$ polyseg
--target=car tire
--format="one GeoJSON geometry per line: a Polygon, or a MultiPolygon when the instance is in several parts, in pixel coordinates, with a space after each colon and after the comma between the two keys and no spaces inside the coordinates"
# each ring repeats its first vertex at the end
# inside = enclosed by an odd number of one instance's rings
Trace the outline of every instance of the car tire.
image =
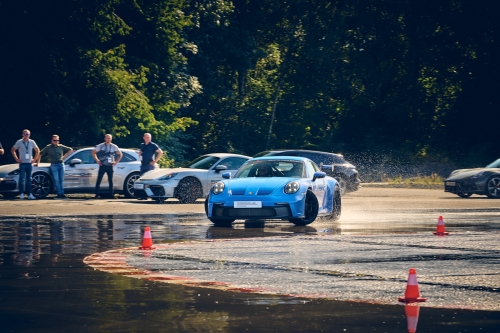
{"type": "Polygon", "coordinates": [[[46,197],[50,193],[51,193],[53,186],[53,182],[51,177],[49,174],[42,172],[37,172],[32,175],[32,195],[38,199],[42,199],[46,197]]]}
{"type": "Polygon", "coordinates": [[[125,197],[129,198],[134,196],[134,184],[136,180],[140,178],[140,173],[136,172],[134,172],[127,176],[124,182],[123,187],[123,192],[125,197]]]}
{"type": "Polygon", "coordinates": [[[458,195],[458,196],[462,198],[468,198],[474,193],[470,192],[461,192],[456,194],[458,195]]]}
{"type": "Polygon", "coordinates": [[[327,216],[326,219],[330,221],[336,221],[340,219],[341,213],[342,204],[341,201],[342,195],[341,195],[339,187],[335,187],[333,199],[333,206],[332,213],[327,216]]]}
{"type": "Polygon", "coordinates": [[[304,212],[304,218],[298,218],[290,219],[289,221],[297,226],[303,226],[307,225],[311,223],[316,219],[319,209],[319,204],[317,199],[313,192],[309,188],[306,193],[304,212]]]}
{"type": "Polygon", "coordinates": [[[488,179],[486,186],[486,193],[489,198],[500,198],[500,176],[496,175],[488,179]]]}
{"type": "MultiPolygon", "coordinates": [[[[209,218],[210,221],[217,227],[231,227],[233,222],[236,220],[234,219],[215,219],[209,218]]],[[[204,205],[205,212],[207,215],[208,218],[208,196],[205,200],[204,205]]]]}
{"type": "Polygon", "coordinates": [[[340,191],[340,193],[343,197],[343,195],[347,194],[348,190],[348,181],[342,177],[338,177],[337,181],[339,185],[340,191]]]}
{"type": "Polygon", "coordinates": [[[154,199],[155,201],[155,203],[160,204],[164,204],[167,200],[169,198],[163,197],[159,197],[154,199]]]}
{"type": "Polygon", "coordinates": [[[195,178],[191,177],[186,177],[180,181],[176,189],[176,197],[181,203],[186,204],[190,204],[195,203],[198,198],[203,196],[202,186],[199,181],[195,178]]]}

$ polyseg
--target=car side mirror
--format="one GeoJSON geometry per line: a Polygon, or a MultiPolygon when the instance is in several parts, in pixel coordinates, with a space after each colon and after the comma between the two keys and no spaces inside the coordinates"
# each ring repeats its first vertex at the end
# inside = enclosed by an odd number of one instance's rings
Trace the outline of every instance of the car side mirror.
{"type": "Polygon", "coordinates": [[[71,166],[75,166],[77,164],[83,164],[82,160],[80,159],[74,158],[76,159],[72,159],[69,164],[71,166]]]}
{"type": "Polygon", "coordinates": [[[227,166],[223,165],[217,165],[215,168],[215,172],[218,173],[221,171],[226,170],[227,170],[227,166]]]}
{"type": "Polygon", "coordinates": [[[325,178],[326,174],[323,172],[318,172],[320,171],[316,172],[315,172],[313,176],[313,180],[311,181],[315,181],[317,179],[321,178],[325,178]]]}
{"type": "Polygon", "coordinates": [[[227,179],[231,179],[231,172],[227,172],[222,174],[222,178],[227,179]]]}

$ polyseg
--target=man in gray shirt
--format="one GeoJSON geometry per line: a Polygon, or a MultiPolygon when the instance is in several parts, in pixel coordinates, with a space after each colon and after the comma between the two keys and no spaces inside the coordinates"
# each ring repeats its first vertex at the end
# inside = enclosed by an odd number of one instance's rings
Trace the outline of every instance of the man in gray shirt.
{"type": "Polygon", "coordinates": [[[121,159],[123,155],[118,146],[112,143],[112,134],[106,134],[104,138],[105,142],[102,143],[96,146],[94,150],[92,151],[92,155],[97,164],[99,164],[98,177],[96,182],[95,193],[95,198],[99,198],[100,192],[100,184],[105,173],[108,177],[109,189],[108,195],[110,199],[114,199],[113,182],[113,168],[121,159]]]}
{"type": "Polygon", "coordinates": [[[32,163],[36,163],[39,157],[40,150],[34,140],[30,140],[30,131],[26,129],[22,133],[23,137],[15,143],[11,150],[11,154],[19,165],[20,172],[19,179],[19,185],[20,199],[24,199],[26,194],[27,199],[36,199],[32,193],[32,180],[31,176],[32,172],[32,163]],[[35,156],[33,156],[33,151],[35,151],[35,156]],[[19,156],[16,153],[18,150],[19,156]]]}

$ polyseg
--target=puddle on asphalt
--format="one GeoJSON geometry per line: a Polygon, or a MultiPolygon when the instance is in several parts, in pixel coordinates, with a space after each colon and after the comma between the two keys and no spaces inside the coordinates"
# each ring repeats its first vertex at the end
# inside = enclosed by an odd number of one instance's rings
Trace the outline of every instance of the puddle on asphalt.
{"type": "MultiPolygon", "coordinates": [[[[398,227],[407,232],[414,229],[432,231],[435,222],[431,215],[414,223],[386,221],[375,226],[349,221],[332,224],[318,222],[306,227],[295,227],[288,223],[270,222],[264,224],[257,222],[235,224],[233,228],[215,228],[202,216],[173,216],[151,215],[146,218],[142,216],[40,217],[7,218],[0,221],[0,314],[3,332],[53,332],[60,331],[91,332],[137,332],[141,331],[204,332],[275,332],[279,331],[296,332],[314,331],[343,332],[364,332],[368,331],[397,332],[408,331],[409,318],[414,321],[402,305],[384,305],[225,291],[166,284],[141,280],[95,270],[83,264],[83,258],[94,253],[140,245],[143,227],[150,226],[155,244],[166,244],[179,241],[233,238],[238,239],[284,236],[313,237],[382,233],[394,233],[398,227]],[[404,230],[404,224],[414,226],[404,230]]],[[[499,312],[427,308],[419,308],[417,331],[464,332],[496,332],[500,326],[499,312]]],[[[460,229],[498,231],[498,217],[488,224],[487,211],[482,216],[451,222],[447,228],[450,232],[460,229]]]]}

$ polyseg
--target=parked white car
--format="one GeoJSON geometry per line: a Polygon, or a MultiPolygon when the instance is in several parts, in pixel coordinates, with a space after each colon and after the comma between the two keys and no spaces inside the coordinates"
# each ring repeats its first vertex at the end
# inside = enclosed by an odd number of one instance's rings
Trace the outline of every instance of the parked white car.
{"type": "MultiPolygon", "coordinates": [[[[78,193],[94,193],[98,172],[99,166],[92,157],[92,153],[93,147],[76,150],[65,159],[64,190],[65,194],[78,193]]],[[[140,161],[139,156],[135,150],[127,149],[120,149],[124,156],[114,168],[113,180],[114,192],[123,194],[127,197],[132,197],[134,194],[134,182],[139,178],[140,172],[140,161]]],[[[54,182],[50,170],[50,163],[41,163],[33,167],[32,176],[32,192],[35,197],[39,199],[44,198],[51,193],[56,193],[54,182]]],[[[4,198],[11,199],[17,196],[19,193],[18,185],[19,181],[19,164],[11,164],[0,166],[0,193],[4,198]]],[[[100,188],[100,192],[104,193],[108,192],[108,184],[107,175],[104,175],[100,188]]]]}
{"type": "Polygon", "coordinates": [[[159,202],[163,202],[169,198],[176,198],[182,203],[193,203],[199,198],[207,196],[212,185],[222,179],[222,173],[230,172],[233,176],[241,165],[247,161],[251,157],[237,154],[219,153],[214,153],[201,156],[183,167],[179,168],[168,168],[153,170],[146,173],[139,178],[134,184],[134,196],[139,197],[149,197],[159,202]]]}

